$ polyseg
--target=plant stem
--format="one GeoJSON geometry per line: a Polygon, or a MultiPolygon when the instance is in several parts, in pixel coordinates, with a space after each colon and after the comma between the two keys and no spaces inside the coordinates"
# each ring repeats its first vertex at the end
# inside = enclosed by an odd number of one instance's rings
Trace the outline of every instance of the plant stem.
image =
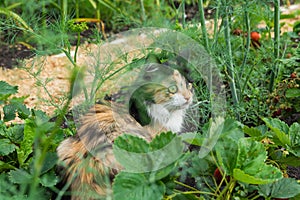
{"type": "Polygon", "coordinates": [[[99,21],[99,22],[96,23],[98,30],[101,30],[101,23],[100,22],[101,16],[101,12],[100,7],[101,3],[99,1],[96,6],[96,19],[100,20],[99,21]]]}
{"type": "Polygon", "coordinates": [[[208,36],[205,23],[204,9],[203,4],[203,0],[199,0],[198,5],[199,3],[199,9],[200,19],[202,34],[204,42],[204,44],[206,51],[210,53],[210,49],[208,41],[208,36]]]}
{"type": "Polygon", "coordinates": [[[74,55],[74,63],[76,63],[77,59],[77,55],[78,49],[80,45],[80,32],[78,32],[77,35],[77,41],[75,50],[74,55]]]}
{"type": "Polygon", "coordinates": [[[45,30],[47,25],[46,20],[47,11],[46,8],[46,4],[45,0],[43,0],[42,3],[42,22],[43,30],[45,30]]]}
{"type": "Polygon", "coordinates": [[[142,17],[141,15],[142,19],[143,24],[144,23],[146,19],[145,9],[144,4],[144,0],[140,0],[141,8],[141,10],[142,14],[141,12],[142,17]]]}
{"type": "Polygon", "coordinates": [[[231,40],[230,35],[229,16],[229,11],[230,13],[229,7],[227,4],[227,0],[224,0],[225,12],[225,14],[224,19],[223,17],[225,27],[223,28],[225,29],[224,32],[227,50],[228,51],[227,55],[228,59],[228,68],[229,82],[232,96],[234,105],[237,106],[239,102],[237,93],[235,80],[234,75],[234,70],[232,57],[231,40]]]}
{"type": "Polygon", "coordinates": [[[174,184],[175,183],[182,186],[194,191],[199,191],[197,189],[183,183],[178,181],[174,180],[174,184]]]}
{"type": "Polygon", "coordinates": [[[182,0],[181,7],[182,5],[182,27],[185,28],[186,27],[185,16],[185,0],[182,0]]]}
{"type": "Polygon", "coordinates": [[[68,1],[66,0],[62,0],[61,3],[61,16],[62,24],[66,24],[65,23],[67,16],[68,5],[68,1]]]}
{"type": "Polygon", "coordinates": [[[81,17],[79,15],[79,0],[76,0],[75,7],[75,14],[76,18],[77,18],[81,17]]]}
{"type": "Polygon", "coordinates": [[[213,43],[212,47],[213,46],[217,43],[218,35],[218,28],[219,12],[220,4],[220,0],[216,0],[216,5],[217,3],[214,17],[214,26],[213,35],[214,39],[213,43]]]}
{"type": "MultiPolygon", "coordinates": [[[[245,19],[246,29],[247,33],[246,42],[246,47],[244,56],[240,71],[239,76],[242,77],[246,63],[250,49],[251,35],[250,36],[251,32],[250,21],[249,13],[247,9],[248,5],[248,1],[246,1],[245,5],[244,3],[245,19]]],[[[242,89],[240,93],[240,98],[241,98],[243,94],[248,81],[250,77],[251,73],[253,70],[255,65],[253,65],[253,66],[248,74],[246,79],[243,85],[242,89]]]]}
{"type": "Polygon", "coordinates": [[[280,0],[274,0],[274,37],[274,61],[273,68],[271,74],[270,80],[269,91],[272,92],[274,86],[276,76],[277,78],[278,70],[278,63],[280,44],[280,6],[280,0]]]}
{"type": "Polygon", "coordinates": [[[236,183],[236,180],[232,179],[230,181],[225,187],[217,198],[216,200],[225,200],[223,199],[229,200],[231,195],[231,193],[236,183]],[[227,198],[224,197],[226,194],[227,198]]]}
{"type": "Polygon", "coordinates": [[[244,12],[245,22],[247,34],[246,41],[246,45],[245,52],[242,65],[241,64],[240,76],[243,74],[244,69],[248,56],[248,55],[250,48],[250,44],[251,40],[250,36],[251,32],[250,22],[249,13],[247,9],[248,7],[248,1],[246,1],[246,3],[244,5],[244,12]]]}

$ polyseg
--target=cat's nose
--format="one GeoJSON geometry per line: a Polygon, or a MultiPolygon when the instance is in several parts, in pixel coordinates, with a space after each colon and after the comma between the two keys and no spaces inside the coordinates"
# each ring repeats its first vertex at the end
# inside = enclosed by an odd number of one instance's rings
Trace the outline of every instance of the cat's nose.
{"type": "Polygon", "coordinates": [[[188,103],[190,99],[190,97],[189,96],[185,96],[184,98],[188,103]]]}

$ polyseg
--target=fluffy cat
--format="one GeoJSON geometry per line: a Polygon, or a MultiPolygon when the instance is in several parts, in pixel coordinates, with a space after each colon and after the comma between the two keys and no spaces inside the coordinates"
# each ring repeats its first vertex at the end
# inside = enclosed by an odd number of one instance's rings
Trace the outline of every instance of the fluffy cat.
{"type": "Polygon", "coordinates": [[[193,99],[192,87],[186,80],[177,70],[173,70],[166,66],[157,64],[148,64],[142,71],[133,85],[136,88],[130,96],[129,103],[129,111],[124,113],[122,108],[122,101],[117,100],[121,98],[115,95],[112,99],[112,105],[97,104],[85,115],[81,118],[81,124],[76,136],[65,139],[58,147],[57,152],[60,160],[64,168],[64,176],[70,187],[72,194],[71,200],[90,199],[100,199],[107,195],[111,195],[109,175],[113,175],[118,172],[122,168],[115,159],[112,152],[112,144],[114,139],[125,132],[137,135],[149,141],[156,135],[164,131],[171,131],[179,134],[182,130],[186,111],[191,104],[193,99]],[[120,109],[113,109],[113,107],[118,107],[120,104],[120,109]]]}

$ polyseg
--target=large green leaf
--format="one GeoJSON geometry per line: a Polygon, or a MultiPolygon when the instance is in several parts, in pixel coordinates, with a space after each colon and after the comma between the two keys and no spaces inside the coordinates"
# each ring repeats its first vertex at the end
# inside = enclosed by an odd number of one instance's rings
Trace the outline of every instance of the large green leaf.
{"type": "Polygon", "coordinates": [[[234,169],[233,172],[233,176],[236,180],[247,183],[252,184],[265,184],[273,182],[282,178],[282,174],[280,170],[277,168],[269,165],[263,164],[257,172],[259,173],[255,174],[249,174],[247,173],[247,169],[242,170],[240,169],[234,169]]]}
{"type": "Polygon", "coordinates": [[[224,137],[232,139],[237,141],[241,138],[244,137],[244,134],[242,130],[242,126],[241,123],[231,118],[226,118],[228,119],[225,119],[223,127],[221,134],[221,138],[225,138],[224,137]]]}
{"type": "Polygon", "coordinates": [[[145,153],[149,152],[149,148],[150,148],[149,144],[144,140],[143,139],[132,135],[126,134],[125,134],[115,139],[114,143],[114,147],[117,147],[123,150],[130,152],[141,153],[145,153]]]}
{"type": "Polygon", "coordinates": [[[238,145],[238,152],[237,163],[236,167],[242,169],[247,169],[248,173],[255,174],[260,168],[265,161],[267,157],[267,153],[264,147],[264,145],[249,138],[243,138],[239,140],[238,145]]]}
{"type": "Polygon", "coordinates": [[[190,144],[198,146],[202,146],[205,139],[206,138],[199,133],[197,132],[190,132],[188,133],[184,133],[180,135],[181,139],[186,142],[190,144]]]}
{"type": "Polygon", "coordinates": [[[233,173],[233,169],[236,168],[236,163],[238,152],[238,142],[229,138],[227,139],[220,139],[216,146],[216,151],[218,162],[223,170],[227,173],[226,174],[232,175],[233,173]]]}
{"type": "Polygon", "coordinates": [[[276,118],[272,118],[268,119],[269,118],[263,118],[263,120],[266,124],[275,134],[275,135],[279,140],[282,146],[291,145],[290,142],[289,136],[288,135],[289,129],[288,125],[284,122],[276,118]]]}
{"type": "Polygon", "coordinates": [[[265,197],[280,198],[290,198],[300,194],[300,185],[295,179],[289,178],[283,178],[273,183],[261,185],[258,186],[258,190],[260,194],[261,194],[265,197]]]}
{"type": "Polygon", "coordinates": [[[9,173],[9,177],[11,181],[11,182],[19,184],[26,184],[31,182],[33,177],[31,177],[33,176],[24,170],[22,169],[17,169],[15,170],[11,170],[9,173]]]}
{"type": "Polygon", "coordinates": [[[16,124],[12,126],[7,129],[5,137],[7,137],[13,142],[19,144],[22,140],[23,142],[24,130],[24,124],[16,124]]]}
{"type": "Polygon", "coordinates": [[[113,185],[113,191],[114,199],[131,200],[143,200],[141,199],[150,200],[158,200],[162,199],[166,189],[164,184],[163,183],[159,181],[155,182],[150,182],[144,174],[121,172],[115,177],[115,179],[113,185]]]}
{"type": "Polygon", "coordinates": [[[15,119],[16,115],[16,113],[18,113],[18,117],[22,119],[26,119],[30,114],[30,111],[23,103],[15,101],[16,102],[11,102],[10,100],[10,104],[8,104],[3,107],[4,115],[4,121],[7,121],[15,119]]]}
{"type": "Polygon", "coordinates": [[[266,165],[265,162],[267,155],[264,145],[250,138],[241,138],[238,143],[238,152],[236,168],[233,170],[233,174],[234,178],[238,180],[246,183],[257,184],[264,184],[268,183],[273,182],[281,178],[282,178],[282,174],[280,170],[275,167],[270,165],[266,165]]]}
{"type": "Polygon", "coordinates": [[[246,134],[252,137],[258,137],[262,136],[262,132],[258,129],[254,127],[252,127],[244,126],[243,129],[246,134]]]}
{"type": "Polygon", "coordinates": [[[20,146],[17,150],[18,160],[21,167],[27,159],[29,155],[33,152],[33,149],[32,149],[34,141],[35,133],[35,126],[34,122],[30,119],[26,119],[25,121],[24,132],[24,138],[22,142],[21,141],[20,146]]]}
{"type": "Polygon", "coordinates": [[[43,174],[47,172],[51,169],[56,165],[57,161],[58,158],[56,153],[54,152],[47,152],[46,155],[41,171],[41,174],[43,174]]]}
{"type": "Polygon", "coordinates": [[[146,172],[155,171],[166,167],[170,165],[180,158],[183,152],[184,147],[181,139],[174,134],[170,132],[166,133],[163,133],[158,136],[150,143],[148,143],[144,140],[135,136],[125,134],[115,140],[113,148],[114,154],[118,162],[124,167],[126,171],[131,172],[137,172],[142,173],[146,172]]]}
{"type": "Polygon", "coordinates": [[[4,156],[9,154],[16,150],[17,148],[17,146],[15,144],[11,143],[12,142],[8,139],[0,139],[0,156],[4,156]]]}
{"type": "Polygon", "coordinates": [[[289,136],[291,144],[292,145],[288,147],[289,151],[293,153],[295,156],[300,157],[300,124],[298,123],[293,123],[290,127],[289,132],[289,136]]]}
{"type": "Polygon", "coordinates": [[[9,105],[6,105],[3,107],[4,117],[3,119],[5,122],[15,119],[16,115],[16,108],[11,104],[7,104],[9,105]]]}

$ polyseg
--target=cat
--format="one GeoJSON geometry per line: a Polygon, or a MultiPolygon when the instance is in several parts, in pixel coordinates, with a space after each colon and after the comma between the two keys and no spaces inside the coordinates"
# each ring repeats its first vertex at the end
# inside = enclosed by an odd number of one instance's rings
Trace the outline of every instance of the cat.
{"type": "Polygon", "coordinates": [[[122,109],[122,105],[125,105],[124,99],[117,95],[112,96],[110,103],[95,104],[88,113],[81,118],[81,124],[75,136],[65,139],[57,148],[58,157],[64,168],[63,172],[67,183],[70,184],[71,196],[71,200],[92,199],[98,199],[105,198],[106,195],[111,195],[110,184],[110,180],[122,167],[118,164],[113,155],[112,148],[113,141],[119,136],[124,133],[130,133],[143,138],[149,141],[158,134],[164,131],[171,131],[178,134],[182,131],[186,112],[193,100],[193,95],[192,86],[178,71],[161,64],[147,64],[141,71],[139,76],[133,85],[127,88],[134,88],[134,92],[130,93],[129,104],[129,110],[122,109]]]}

